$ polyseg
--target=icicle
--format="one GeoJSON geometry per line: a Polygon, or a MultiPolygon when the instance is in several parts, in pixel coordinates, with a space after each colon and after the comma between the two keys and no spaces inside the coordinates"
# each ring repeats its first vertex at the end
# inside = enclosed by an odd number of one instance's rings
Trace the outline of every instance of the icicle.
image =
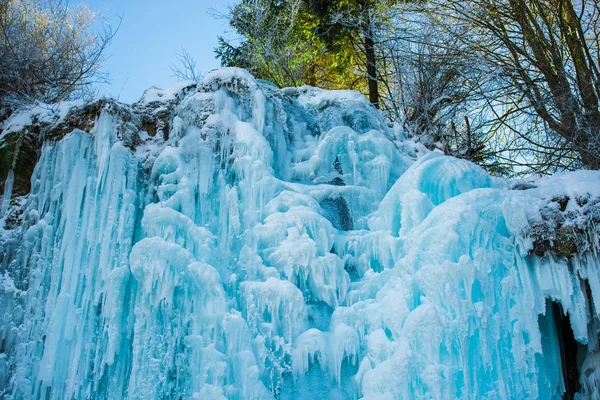
{"type": "Polygon", "coordinates": [[[8,174],[6,179],[4,188],[4,192],[0,209],[0,219],[4,216],[8,210],[10,206],[14,181],[14,171],[11,169],[8,174]]]}

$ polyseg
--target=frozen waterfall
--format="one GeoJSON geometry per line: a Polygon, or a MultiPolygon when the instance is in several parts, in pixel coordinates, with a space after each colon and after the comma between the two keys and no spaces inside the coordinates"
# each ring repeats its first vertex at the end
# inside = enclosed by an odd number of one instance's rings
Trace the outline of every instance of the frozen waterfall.
{"type": "MultiPolygon", "coordinates": [[[[549,177],[517,189],[513,181],[492,177],[472,163],[434,153],[403,137],[356,91],[325,91],[308,87],[279,90],[239,69],[224,69],[211,73],[197,85],[183,84],[164,91],[153,87],[133,106],[103,102],[88,123],[40,139],[37,163],[31,174],[29,193],[15,193],[20,147],[16,146],[1,203],[0,258],[0,397],[8,399],[497,399],[562,399],[564,391],[585,398],[600,396],[600,266],[598,230],[600,223],[600,172],[581,171],[549,177]]],[[[55,108],[23,110],[4,122],[0,150],[35,133],[27,127],[43,122],[46,131],[88,113],[82,104],[64,104],[55,108]]]]}

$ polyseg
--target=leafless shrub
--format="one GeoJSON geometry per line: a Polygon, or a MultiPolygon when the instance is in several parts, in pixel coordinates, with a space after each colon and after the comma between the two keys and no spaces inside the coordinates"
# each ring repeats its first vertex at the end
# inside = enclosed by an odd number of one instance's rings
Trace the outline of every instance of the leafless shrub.
{"type": "Polygon", "coordinates": [[[105,57],[105,51],[117,30],[105,23],[99,32],[93,32],[93,25],[98,17],[84,5],[71,6],[64,0],[0,0],[0,106],[4,114],[20,105],[35,101],[40,101],[48,103],[85,96],[93,91],[94,84],[107,81],[107,76],[100,71],[100,66],[105,57]]]}

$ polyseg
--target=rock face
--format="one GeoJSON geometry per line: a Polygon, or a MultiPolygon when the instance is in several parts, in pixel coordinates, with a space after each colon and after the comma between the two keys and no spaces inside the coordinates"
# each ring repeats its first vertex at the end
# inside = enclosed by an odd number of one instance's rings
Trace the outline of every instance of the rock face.
{"type": "Polygon", "coordinates": [[[599,173],[584,171],[546,178],[515,191],[515,183],[491,177],[476,165],[424,149],[421,145],[398,139],[379,113],[358,92],[330,92],[308,87],[279,90],[237,68],[212,72],[198,85],[184,84],[165,90],[151,88],[131,107],[107,99],[87,104],[64,104],[21,111],[5,121],[0,139],[0,171],[3,187],[0,240],[0,397],[11,399],[123,399],[261,399],[560,398],[578,393],[584,398],[599,394],[600,273],[598,231],[599,173]]]}

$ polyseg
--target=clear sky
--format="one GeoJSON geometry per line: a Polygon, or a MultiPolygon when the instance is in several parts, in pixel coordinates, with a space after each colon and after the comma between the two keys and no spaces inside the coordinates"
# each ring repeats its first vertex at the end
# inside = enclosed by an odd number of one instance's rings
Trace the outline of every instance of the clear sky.
{"type": "Polygon", "coordinates": [[[219,67],[219,61],[215,59],[213,49],[217,44],[217,37],[229,30],[225,19],[217,19],[208,13],[211,8],[219,12],[226,13],[229,4],[235,4],[236,0],[79,0],[93,10],[101,10],[109,22],[116,24],[120,15],[123,19],[120,28],[107,51],[108,58],[104,64],[104,70],[110,74],[112,85],[100,87],[100,93],[114,96],[125,102],[134,102],[141,96],[144,90],[153,85],[163,87],[174,81],[170,65],[176,62],[177,55],[183,48],[194,57],[200,70],[206,72],[219,67]]]}

